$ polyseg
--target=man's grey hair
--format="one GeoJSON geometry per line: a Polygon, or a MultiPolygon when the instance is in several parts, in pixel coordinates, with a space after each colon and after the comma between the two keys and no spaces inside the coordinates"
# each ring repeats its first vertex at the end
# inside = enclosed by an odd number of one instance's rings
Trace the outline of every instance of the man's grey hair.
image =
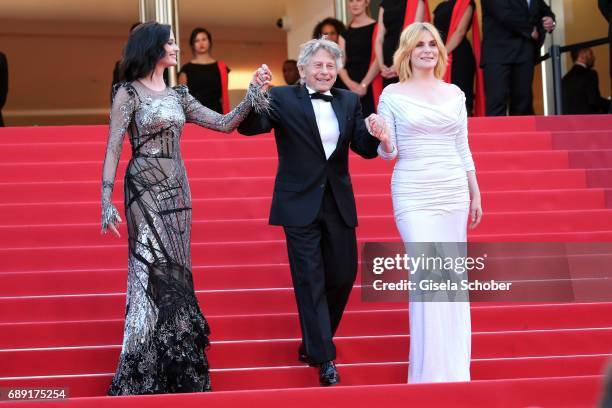
{"type": "Polygon", "coordinates": [[[310,40],[300,46],[300,53],[297,62],[297,67],[305,67],[319,50],[326,50],[336,61],[336,67],[338,71],[343,68],[342,57],[342,51],[338,45],[334,42],[323,38],[310,40]]]}

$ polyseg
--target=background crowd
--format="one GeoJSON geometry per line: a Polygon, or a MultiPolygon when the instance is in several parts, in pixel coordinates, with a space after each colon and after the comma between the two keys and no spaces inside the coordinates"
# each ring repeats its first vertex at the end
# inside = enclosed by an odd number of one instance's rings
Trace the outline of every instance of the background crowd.
{"type": "MultiPolygon", "coordinates": [[[[555,15],[544,0],[446,0],[430,11],[426,0],[382,0],[377,11],[377,19],[372,18],[372,6],[369,0],[348,0],[349,16],[347,25],[332,17],[325,18],[313,28],[312,38],[325,37],[339,44],[344,53],[344,67],[339,73],[335,87],[348,89],[360,95],[365,115],[374,112],[380,94],[385,86],[398,80],[397,73],[392,70],[392,57],[398,46],[400,32],[412,22],[432,22],[440,32],[450,57],[445,80],[460,87],[466,96],[466,106],[469,116],[533,115],[533,85],[535,68],[540,62],[539,51],[547,35],[556,29],[555,15]],[[477,15],[477,2],[481,2],[482,18],[477,15]]],[[[194,96],[204,105],[220,113],[229,113],[228,75],[231,70],[224,61],[213,56],[213,40],[211,32],[205,28],[199,27],[192,31],[189,40],[192,57],[180,70],[177,82],[187,85],[194,96]]],[[[595,57],[591,49],[586,48],[572,51],[573,66],[563,78],[563,114],[594,114],[611,112],[610,100],[600,94],[598,73],[594,70],[595,57]]],[[[8,95],[8,63],[5,55],[0,52],[0,126],[4,126],[1,113],[8,95]]],[[[283,66],[283,76],[287,84],[299,83],[296,61],[286,60],[283,66]]],[[[598,0],[597,5],[604,18],[609,22],[612,0],[598,0]]],[[[119,81],[117,64],[113,74],[113,85],[119,81]]]]}

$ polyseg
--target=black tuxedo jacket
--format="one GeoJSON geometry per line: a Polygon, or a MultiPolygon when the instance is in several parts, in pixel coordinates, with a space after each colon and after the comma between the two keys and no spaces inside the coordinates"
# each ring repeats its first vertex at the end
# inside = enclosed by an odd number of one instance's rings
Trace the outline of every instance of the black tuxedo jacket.
{"type": "Polygon", "coordinates": [[[357,215],[352,185],[348,165],[349,148],[364,158],[373,158],[377,156],[377,149],[379,141],[368,133],[363,119],[358,95],[347,90],[332,88],[333,99],[331,103],[338,120],[340,134],[336,148],[328,160],[326,158],[311,101],[305,86],[299,85],[273,87],[270,91],[271,108],[267,114],[258,114],[252,111],[237,129],[242,135],[252,135],[274,131],[278,155],[278,166],[269,221],[272,225],[295,226],[304,226],[313,222],[319,211],[327,183],[330,187],[344,221],[350,227],[357,226],[357,215]]]}
{"type": "Polygon", "coordinates": [[[529,8],[526,0],[482,0],[483,20],[483,39],[481,63],[483,67],[487,64],[506,64],[530,61],[537,62],[539,50],[544,41],[546,33],[543,28],[541,20],[546,16],[555,17],[550,8],[543,0],[531,0],[529,8]],[[539,41],[532,40],[531,35],[534,26],[538,28],[539,34],[539,41]]]}
{"type": "Polygon", "coordinates": [[[609,101],[600,96],[598,76],[595,70],[586,68],[577,64],[562,78],[563,114],[590,114],[607,113],[609,108],[609,101]]]}

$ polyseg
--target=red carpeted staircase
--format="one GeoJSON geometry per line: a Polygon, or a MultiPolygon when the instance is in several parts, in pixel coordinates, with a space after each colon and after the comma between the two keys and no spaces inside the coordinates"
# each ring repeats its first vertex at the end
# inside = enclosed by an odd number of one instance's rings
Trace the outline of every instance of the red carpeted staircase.
{"type": "MultiPolygon", "coordinates": [[[[99,201],[101,162],[105,151],[106,127],[0,128],[1,157],[0,168],[0,387],[69,387],[71,400],[44,406],[195,406],[310,407],[323,403],[330,406],[501,407],[593,407],[601,393],[604,369],[612,353],[612,301],[585,303],[473,303],[472,383],[407,385],[408,319],[407,304],[361,302],[358,280],[336,340],[342,386],[326,389],[317,386],[317,370],[299,364],[296,359],[300,335],[281,228],[266,225],[276,164],[274,140],[270,135],[250,138],[187,127],[182,142],[193,198],[193,251],[194,277],[202,310],[209,319],[213,331],[210,355],[214,393],[109,398],[104,396],[117,363],[122,336],[125,301],[127,247],[125,225],[121,225],[122,239],[99,233],[99,201]]],[[[555,117],[480,118],[470,120],[470,144],[475,158],[485,214],[482,225],[469,236],[473,241],[599,241],[612,242],[612,115],[555,117]]],[[[392,163],[351,157],[351,169],[360,215],[359,242],[398,240],[392,216],[389,188],[392,163]]],[[[611,289],[610,271],[597,265],[582,273],[587,288],[611,289]]],[[[555,270],[517,270],[518,275],[556,280],[555,270]]],[[[123,170],[130,154],[126,141],[115,190],[121,192],[123,170]]],[[[119,209],[123,207],[119,192],[114,196],[119,209]]]]}

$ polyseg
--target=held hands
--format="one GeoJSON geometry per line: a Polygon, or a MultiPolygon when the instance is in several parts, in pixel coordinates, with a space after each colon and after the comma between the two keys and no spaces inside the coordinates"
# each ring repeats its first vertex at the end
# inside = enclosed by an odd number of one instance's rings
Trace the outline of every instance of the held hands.
{"type": "Polygon", "coordinates": [[[254,73],[250,84],[260,89],[265,92],[270,88],[272,78],[272,74],[270,70],[266,64],[262,64],[254,73]]]}
{"type": "Polygon", "coordinates": [[[373,114],[369,115],[365,120],[366,127],[369,133],[374,137],[381,141],[381,142],[388,141],[389,137],[386,131],[386,125],[383,118],[379,115],[373,113],[373,114]]]}
{"type": "Polygon", "coordinates": [[[473,229],[477,227],[481,221],[483,214],[481,203],[481,199],[479,195],[475,197],[472,197],[470,208],[470,224],[468,228],[473,229]]]}

